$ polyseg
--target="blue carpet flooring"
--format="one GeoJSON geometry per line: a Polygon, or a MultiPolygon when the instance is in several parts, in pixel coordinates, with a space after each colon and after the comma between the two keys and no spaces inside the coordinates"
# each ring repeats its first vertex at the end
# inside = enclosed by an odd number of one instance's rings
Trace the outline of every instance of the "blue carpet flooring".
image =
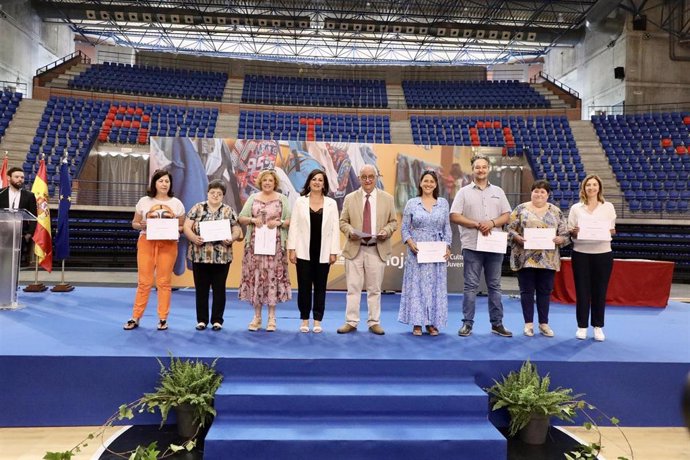
{"type": "MultiPolygon", "coordinates": [[[[537,363],[541,372],[551,372],[553,385],[571,387],[611,415],[619,417],[623,426],[683,426],[679,399],[690,364],[690,305],[672,301],[667,308],[608,307],[606,317],[606,342],[580,341],[573,336],[576,328],[573,306],[551,304],[550,323],[557,337],[523,337],[519,300],[504,296],[505,325],[516,334],[512,339],[491,335],[485,298],[479,298],[473,336],[464,338],[458,336],[462,296],[450,295],[449,325],[437,336],[412,337],[410,326],[397,323],[398,295],[383,296],[382,321],[386,336],[369,334],[363,322],[357,332],[342,336],[334,332],[344,321],[345,293],[329,292],[323,334],[301,333],[295,300],[278,306],[278,332],[247,332],[246,328],[254,312],[248,304],[238,301],[235,292],[229,292],[223,331],[195,331],[194,290],[174,291],[168,331],[156,331],[155,292],[139,329],[122,331],[122,324],[130,317],[134,288],[79,287],[71,293],[22,293],[19,300],[27,306],[18,311],[0,311],[0,405],[0,426],[27,426],[99,424],[121,403],[132,400],[155,385],[158,366],[153,357],[165,357],[169,352],[180,357],[221,358],[217,366],[227,376],[251,379],[257,376],[314,379],[321,375],[426,378],[469,378],[483,388],[527,359],[537,363]]],[[[366,319],[366,305],[363,301],[362,317],[366,319]]]]}

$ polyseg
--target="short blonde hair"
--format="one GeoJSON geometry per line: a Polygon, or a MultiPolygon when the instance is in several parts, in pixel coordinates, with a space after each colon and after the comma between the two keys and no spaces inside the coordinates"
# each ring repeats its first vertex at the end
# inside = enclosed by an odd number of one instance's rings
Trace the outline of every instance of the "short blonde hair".
{"type": "Polygon", "coordinates": [[[280,183],[278,176],[275,171],[276,170],[262,170],[258,175],[256,180],[255,182],[255,186],[259,189],[261,189],[261,183],[264,178],[268,175],[272,175],[275,184],[274,189],[278,190],[280,183]]]}

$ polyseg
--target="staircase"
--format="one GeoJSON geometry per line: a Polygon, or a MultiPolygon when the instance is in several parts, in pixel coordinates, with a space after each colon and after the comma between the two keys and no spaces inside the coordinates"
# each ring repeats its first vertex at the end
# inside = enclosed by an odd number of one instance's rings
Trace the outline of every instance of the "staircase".
{"type": "Polygon", "coordinates": [[[572,108],[555,94],[547,88],[540,84],[530,84],[531,89],[532,88],[541,95],[549,101],[552,109],[565,109],[572,108]]]}
{"type": "MultiPolygon", "coordinates": [[[[507,441],[488,420],[488,396],[476,385],[471,377],[457,378],[404,374],[380,376],[364,375],[334,369],[331,373],[308,374],[303,371],[283,376],[227,374],[216,396],[215,405],[218,414],[205,440],[204,458],[208,460],[235,458],[268,459],[293,459],[322,458],[330,460],[353,459],[442,458],[467,459],[487,458],[494,459],[506,458],[507,441]]],[[[312,369],[311,363],[303,363],[301,369],[312,369]]]]}
{"type": "Polygon", "coordinates": [[[243,79],[232,78],[228,78],[223,94],[222,98],[222,102],[227,103],[240,103],[241,101],[242,92],[244,83],[243,79]]]}
{"type": "Polygon", "coordinates": [[[604,197],[613,204],[617,212],[620,213],[625,205],[622,198],[622,194],[616,178],[612,171],[611,167],[594,129],[591,122],[587,120],[578,120],[569,122],[573,136],[576,142],[585,170],[587,174],[595,174],[600,177],[604,186],[604,197]]]}
{"type": "Polygon", "coordinates": [[[68,70],[64,73],[58,76],[51,81],[46,83],[44,87],[51,88],[69,89],[68,84],[72,79],[80,74],[90,68],[90,64],[80,63],[75,65],[68,70]]]}
{"type": "Polygon", "coordinates": [[[23,99],[19,105],[17,110],[9,126],[5,135],[0,143],[0,152],[8,151],[9,163],[13,166],[20,167],[25,160],[27,153],[35,135],[40,120],[46,105],[45,101],[33,99],[23,99]]]}

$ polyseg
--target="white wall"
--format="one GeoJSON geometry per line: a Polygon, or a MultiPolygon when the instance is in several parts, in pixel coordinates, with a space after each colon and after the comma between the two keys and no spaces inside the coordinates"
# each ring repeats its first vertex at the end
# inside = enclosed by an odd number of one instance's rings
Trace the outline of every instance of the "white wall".
{"type": "Polygon", "coordinates": [[[32,79],[37,69],[73,52],[74,50],[73,33],[66,25],[44,24],[31,7],[30,2],[25,0],[17,1],[3,1],[1,5],[0,22],[0,80],[15,82],[18,78],[23,83],[27,84],[30,96],[32,79]]]}

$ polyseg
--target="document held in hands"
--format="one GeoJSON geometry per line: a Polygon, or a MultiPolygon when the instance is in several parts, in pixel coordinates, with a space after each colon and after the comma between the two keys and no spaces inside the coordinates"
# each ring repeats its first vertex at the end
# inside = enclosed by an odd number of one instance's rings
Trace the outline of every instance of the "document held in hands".
{"type": "Polygon", "coordinates": [[[263,226],[254,228],[255,237],[254,254],[259,255],[275,255],[275,251],[277,232],[277,226],[271,229],[264,225],[263,226]]]}
{"type": "Polygon", "coordinates": [[[505,254],[507,251],[507,232],[493,230],[488,236],[484,236],[481,232],[478,233],[477,246],[476,251],[499,253],[505,254]]]}
{"type": "Polygon", "coordinates": [[[524,248],[534,250],[551,250],[555,249],[555,244],[553,240],[556,236],[556,228],[524,228],[524,248]]]}
{"type": "Polygon", "coordinates": [[[608,219],[603,219],[592,216],[582,215],[578,220],[578,224],[579,230],[577,238],[581,240],[602,241],[611,241],[611,221],[608,219]]]}
{"type": "Polygon", "coordinates": [[[446,254],[447,244],[443,241],[432,241],[430,242],[418,242],[416,243],[418,251],[417,256],[417,263],[433,263],[446,262],[445,256],[446,254]]]}
{"type": "Polygon", "coordinates": [[[201,221],[199,223],[199,233],[204,242],[211,242],[228,240],[232,240],[231,225],[229,219],[221,219],[223,220],[201,221]]]}
{"type": "Polygon", "coordinates": [[[154,218],[152,219],[147,219],[146,224],[146,236],[147,240],[179,240],[179,223],[178,219],[164,218],[154,218]]]}

